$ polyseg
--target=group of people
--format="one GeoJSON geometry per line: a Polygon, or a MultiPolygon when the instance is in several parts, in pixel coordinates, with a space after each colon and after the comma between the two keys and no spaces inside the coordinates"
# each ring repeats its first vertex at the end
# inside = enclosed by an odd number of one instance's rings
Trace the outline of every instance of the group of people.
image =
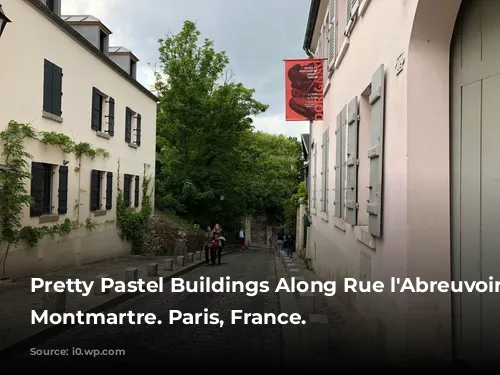
{"type": "Polygon", "coordinates": [[[292,257],[294,250],[293,241],[293,237],[290,233],[286,233],[282,230],[276,237],[272,235],[269,238],[269,249],[271,250],[275,249],[277,257],[280,257],[281,252],[284,250],[287,252],[288,257],[292,257]]]}
{"type": "MultiPolygon", "coordinates": [[[[226,240],[223,234],[220,224],[216,223],[213,229],[209,225],[205,234],[205,241],[204,246],[205,258],[206,266],[210,266],[221,265],[222,250],[226,243],[226,240]]],[[[239,232],[238,240],[240,248],[240,253],[246,247],[245,242],[245,233],[242,227],[239,232]]]]}

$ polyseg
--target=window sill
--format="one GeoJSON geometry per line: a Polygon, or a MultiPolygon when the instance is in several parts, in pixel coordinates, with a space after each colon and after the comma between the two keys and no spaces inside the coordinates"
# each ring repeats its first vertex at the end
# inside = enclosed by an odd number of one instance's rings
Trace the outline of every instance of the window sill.
{"type": "Polygon", "coordinates": [[[323,220],[323,221],[328,223],[329,221],[328,217],[328,213],[324,211],[321,211],[320,216],[321,220],[323,220]]]}
{"type": "Polygon", "coordinates": [[[350,43],[348,37],[346,37],[341,47],[338,55],[336,60],[335,61],[334,68],[337,69],[340,65],[348,49],[350,43]]]}
{"type": "Polygon", "coordinates": [[[57,214],[47,214],[39,217],[39,224],[51,223],[59,221],[59,215],[57,214]]]}
{"type": "Polygon", "coordinates": [[[334,216],[333,221],[334,226],[343,231],[347,230],[346,229],[346,227],[344,219],[336,217],[335,218],[334,216]]]}
{"type": "Polygon", "coordinates": [[[100,131],[96,131],[96,135],[99,137],[107,139],[110,139],[111,137],[108,133],[100,131]]]}
{"type": "Polygon", "coordinates": [[[95,211],[94,212],[94,216],[96,217],[100,216],[104,216],[108,213],[107,212],[106,210],[97,210],[95,211]]]}
{"type": "Polygon", "coordinates": [[[137,144],[132,143],[128,143],[128,146],[132,148],[137,149],[138,148],[137,144]]]}
{"type": "Polygon", "coordinates": [[[63,123],[63,118],[60,116],[58,116],[48,112],[42,111],[42,117],[59,123],[63,123]]]}
{"type": "Polygon", "coordinates": [[[361,3],[358,9],[358,16],[361,17],[365,12],[367,8],[371,1],[372,0],[361,0],[361,3]]]}
{"type": "Polygon", "coordinates": [[[357,226],[356,225],[355,230],[356,239],[365,245],[374,250],[376,249],[376,241],[375,237],[370,234],[369,231],[369,227],[367,226],[357,226]]]}

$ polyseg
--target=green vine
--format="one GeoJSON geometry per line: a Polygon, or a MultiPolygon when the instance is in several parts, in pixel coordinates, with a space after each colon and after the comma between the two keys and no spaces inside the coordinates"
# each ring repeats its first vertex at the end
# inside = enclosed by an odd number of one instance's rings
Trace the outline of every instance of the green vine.
{"type": "Polygon", "coordinates": [[[144,166],[142,193],[142,203],[140,212],[133,211],[129,211],[125,204],[123,193],[120,186],[120,165],[118,162],[117,183],[117,200],[116,207],[117,216],[116,220],[117,226],[120,230],[120,235],[122,239],[129,241],[132,245],[132,250],[135,254],[140,253],[146,232],[148,220],[152,213],[152,205],[150,187],[151,181],[151,177],[147,175],[148,167],[147,163],[144,166]]]}
{"type": "MultiPolygon", "coordinates": [[[[80,164],[83,155],[92,160],[99,156],[106,158],[111,157],[106,150],[99,148],[94,148],[87,142],[74,143],[69,136],[55,132],[39,132],[29,124],[24,124],[14,121],[10,121],[6,130],[0,132],[0,140],[3,144],[3,149],[1,155],[5,161],[5,169],[0,172],[0,245],[6,249],[0,259],[2,266],[2,278],[6,272],[6,262],[10,249],[22,240],[26,240],[30,247],[35,247],[44,236],[49,235],[53,237],[57,234],[62,235],[70,234],[71,230],[82,226],[78,221],[74,222],[67,218],[61,223],[51,226],[34,227],[22,225],[23,208],[32,204],[32,199],[27,190],[26,180],[32,177],[28,170],[33,156],[25,150],[24,139],[34,139],[45,145],[58,146],[65,154],[73,154],[78,158],[80,164]]],[[[86,221],[85,226],[90,230],[95,229],[95,223],[86,221]]]]}

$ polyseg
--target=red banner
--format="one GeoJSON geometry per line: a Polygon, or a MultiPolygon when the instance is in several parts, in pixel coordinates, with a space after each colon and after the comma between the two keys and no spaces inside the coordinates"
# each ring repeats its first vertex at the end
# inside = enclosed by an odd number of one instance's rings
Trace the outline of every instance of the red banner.
{"type": "Polygon", "coordinates": [[[285,60],[286,106],[286,121],[323,121],[323,59],[296,59],[294,60],[285,60]]]}

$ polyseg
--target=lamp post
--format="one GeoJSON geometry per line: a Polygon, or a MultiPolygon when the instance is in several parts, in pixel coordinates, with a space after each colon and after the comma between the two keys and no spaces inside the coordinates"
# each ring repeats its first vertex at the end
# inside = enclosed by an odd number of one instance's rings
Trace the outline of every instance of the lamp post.
{"type": "Polygon", "coordinates": [[[2,35],[4,30],[7,23],[11,22],[10,20],[5,14],[2,8],[2,6],[0,3],[0,38],[2,35]]]}

